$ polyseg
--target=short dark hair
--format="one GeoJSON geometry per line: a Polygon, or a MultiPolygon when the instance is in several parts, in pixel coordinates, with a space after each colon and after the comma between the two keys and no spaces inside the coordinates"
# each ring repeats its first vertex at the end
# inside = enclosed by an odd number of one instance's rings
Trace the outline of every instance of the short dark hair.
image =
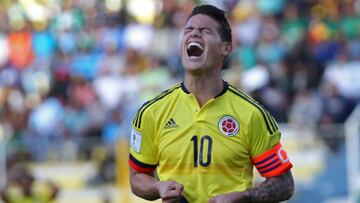
{"type": "Polygon", "coordinates": [[[199,5],[193,9],[191,14],[190,15],[187,20],[188,20],[193,16],[199,14],[207,15],[208,16],[215,20],[215,21],[219,23],[220,27],[218,30],[222,40],[228,42],[232,42],[232,33],[231,28],[225,16],[225,11],[222,10],[212,5],[199,5]]]}

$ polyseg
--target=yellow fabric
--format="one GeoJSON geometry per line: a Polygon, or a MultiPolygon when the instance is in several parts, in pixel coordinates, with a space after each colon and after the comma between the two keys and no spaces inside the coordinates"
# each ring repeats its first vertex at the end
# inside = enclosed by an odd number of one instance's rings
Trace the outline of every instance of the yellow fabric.
{"type": "Polygon", "coordinates": [[[133,128],[141,137],[141,145],[138,153],[133,147],[129,148],[131,155],[138,161],[145,164],[154,165],[158,164],[156,171],[160,180],[175,180],[184,185],[185,197],[189,202],[202,203],[216,195],[236,191],[243,191],[252,187],[253,171],[252,157],[259,155],[266,151],[280,141],[278,126],[273,118],[247,95],[224,83],[225,88],[222,94],[209,101],[201,108],[193,94],[188,93],[181,83],[164,92],[156,98],[146,103],[140,108],[133,121],[133,128]],[[219,130],[219,121],[226,116],[231,116],[239,123],[238,132],[230,137],[219,130]]]}

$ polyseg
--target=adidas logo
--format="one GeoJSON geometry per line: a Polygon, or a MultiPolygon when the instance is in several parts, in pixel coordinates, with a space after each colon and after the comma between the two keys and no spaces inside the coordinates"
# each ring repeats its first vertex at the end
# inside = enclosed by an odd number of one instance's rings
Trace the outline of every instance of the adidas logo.
{"type": "Polygon", "coordinates": [[[174,118],[170,118],[166,124],[165,123],[164,129],[177,128],[179,127],[175,122],[173,119],[174,118]]]}

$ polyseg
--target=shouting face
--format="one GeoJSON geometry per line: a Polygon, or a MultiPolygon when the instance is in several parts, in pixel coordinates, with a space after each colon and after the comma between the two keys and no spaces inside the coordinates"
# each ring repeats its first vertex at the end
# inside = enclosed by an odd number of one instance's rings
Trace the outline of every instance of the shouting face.
{"type": "Polygon", "coordinates": [[[187,22],[185,26],[181,44],[181,57],[182,63],[186,71],[191,71],[200,72],[212,70],[219,68],[220,70],[225,58],[229,54],[231,50],[231,46],[230,42],[226,42],[222,41],[221,37],[218,30],[220,26],[215,20],[210,17],[202,14],[198,14],[191,17],[187,22]]]}

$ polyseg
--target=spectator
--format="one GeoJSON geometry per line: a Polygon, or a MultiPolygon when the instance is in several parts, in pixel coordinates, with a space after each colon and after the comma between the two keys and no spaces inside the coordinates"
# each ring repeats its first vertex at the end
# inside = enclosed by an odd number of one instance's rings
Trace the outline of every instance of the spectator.
{"type": "Polygon", "coordinates": [[[16,165],[11,168],[9,173],[8,182],[4,189],[2,189],[1,194],[1,199],[6,203],[32,202],[43,203],[49,203],[53,201],[58,196],[59,188],[53,183],[47,180],[46,182],[37,180],[29,171],[25,166],[20,165],[16,165]]]}
{"type": "Polygon", "coordinates": [[[316,124],[320,118],[322,111],[321,112],[322,104],[320,98],[316,91],[313,91],[307,88],[298,91],[295,96],[289,112],[289,122],[293,124],[300,129],[306,127],[315,127],[316,124]]]}

